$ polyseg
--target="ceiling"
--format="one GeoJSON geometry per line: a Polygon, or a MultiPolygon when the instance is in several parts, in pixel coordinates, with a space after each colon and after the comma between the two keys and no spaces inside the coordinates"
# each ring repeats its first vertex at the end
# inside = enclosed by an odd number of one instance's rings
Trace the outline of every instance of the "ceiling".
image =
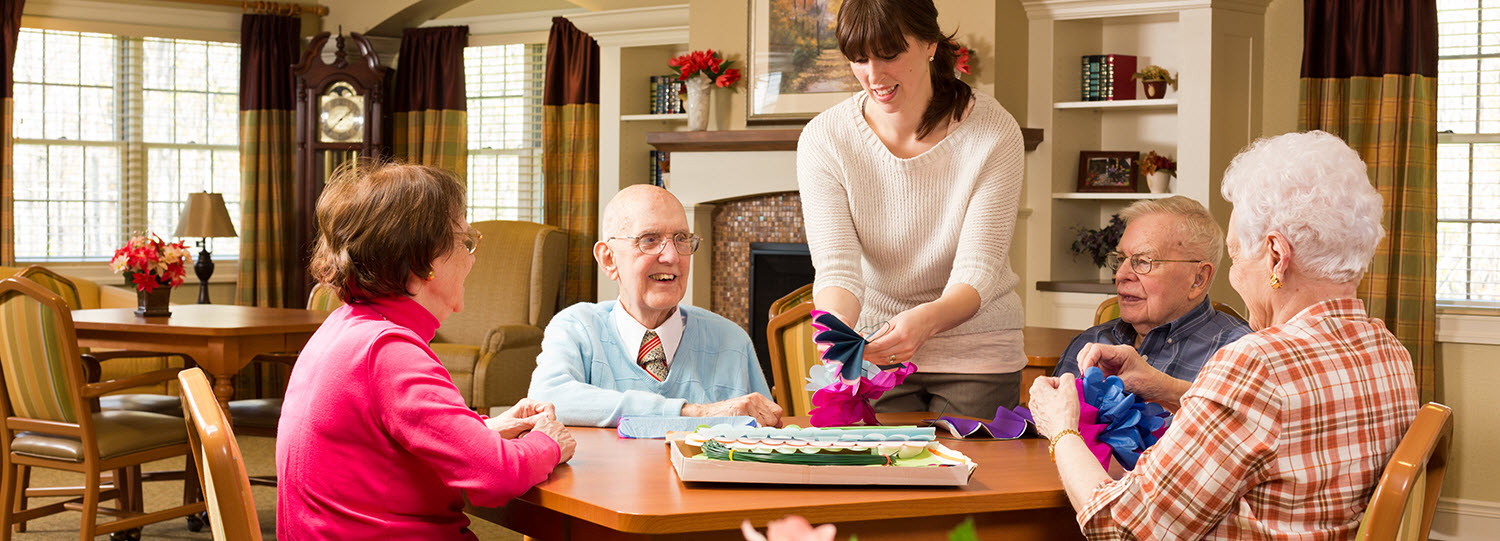
{"type": "Polygon", "coordinates": [[[442,18],[454,18],[545,11],[552,11],[582,8],[591,11],[598,11],[685,4],[690,0],[473,0],[446,13],[442,14],[442,18]]]}

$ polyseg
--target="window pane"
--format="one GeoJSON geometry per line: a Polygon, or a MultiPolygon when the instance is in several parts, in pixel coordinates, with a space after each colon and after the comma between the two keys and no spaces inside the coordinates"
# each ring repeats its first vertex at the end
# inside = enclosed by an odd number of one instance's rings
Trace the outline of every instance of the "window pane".
{"type": "MultiPolygon", "coordinates": [[[[1456,142],[1439,144],[1437,168],[1438,196],[1438,300],[1446,302],[1487,303],[1500,309],[1500,259],[1495,258],[1500,246],[1500,145],[1456,138],[1456,142]]],[[[1500,3],[1495,0],[1439,0],[1438,130],[1459,134],[1487,135],[1500,133],[1500,3]]]]}
{"type": "Polygon", "coordinates": [[[512,219],[538,221],[542,219],[540,144],[541,92],[544,46],[539,44],[513,45],[465,48],[465,63],[470,155],[468,163],[469,199],[469,221],[512,219]]]}
{"type": "MultiPolygon", "coordinates": [[[[129,233],[151,231],[170,237],[187,192],[219,189],[238,220],[238,48],[237,44],[165,39],[138,39],[99,34],[23,29],[17,46],[14,131],[20,140],[14,147],[16,250],[20,261],[106,260],[129,233]],[[126,167],[126,143],[140,144],[139,163],[126,167]]],[[[237,258],[237,241],[219,244],[230,248],[220,258],[237,258]]]]}

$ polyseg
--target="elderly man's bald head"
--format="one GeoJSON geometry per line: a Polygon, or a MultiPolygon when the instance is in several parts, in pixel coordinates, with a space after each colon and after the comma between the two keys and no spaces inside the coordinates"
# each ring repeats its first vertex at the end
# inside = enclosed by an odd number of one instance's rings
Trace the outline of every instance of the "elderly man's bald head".
{"type": "MultiPolygon", "coordinates": [[[[685,211],[680,201],[668,191],[656,186],[645,184],[630,185],[619,191],[606,205],[601,218],[601,226],[603,237],[632,236],[643,231],[636,231],[639,217],[648,216],[679,215],[685,229],[687,225],[685,211]]],[[[676,231],[660,231],[667,234],[676,231]]]]}

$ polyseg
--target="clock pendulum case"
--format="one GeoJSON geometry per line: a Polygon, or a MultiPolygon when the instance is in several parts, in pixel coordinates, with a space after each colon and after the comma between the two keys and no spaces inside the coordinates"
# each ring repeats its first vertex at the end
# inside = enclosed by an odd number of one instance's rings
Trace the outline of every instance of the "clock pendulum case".
{"type": "Polygon", "coordinates": [[[302,307],[312,286],[307,269],[316,236],[315,206],[325,183],[340,164],[359,159],[384,159],[390,156],[390,109],[387,103],[390,95],[391,71],[381,63],[369,41],[359,33],[348,34],[356,50],[346,53],[344,35],[336,36],[332,64],[325,62],[322,52],[331,34],[324,32],[312,37],[299,63],[292,68],[296,87],[296,134],[295,185],[293,191],[293,245],[297,262],[286,282],[286,307],[302,307]]]}

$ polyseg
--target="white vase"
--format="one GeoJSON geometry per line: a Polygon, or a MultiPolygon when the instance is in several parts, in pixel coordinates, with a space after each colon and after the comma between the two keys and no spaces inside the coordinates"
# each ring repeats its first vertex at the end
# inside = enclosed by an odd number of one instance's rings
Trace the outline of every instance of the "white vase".
{"type": "Polygon", "coordinates": [[[1169,193],[1170,173],[1159,170],[1148,175],[1148,186],[1151,193],[1169,193]]]}
{"type": "Polygon", "coordinates": [[[687,97],[685,104],[689,131],[703,131],[707,129],[709,112],[709,98],[712,85],[710,79],[705,76],[698,75],[691,77],[686,81],[687,97]]]}

